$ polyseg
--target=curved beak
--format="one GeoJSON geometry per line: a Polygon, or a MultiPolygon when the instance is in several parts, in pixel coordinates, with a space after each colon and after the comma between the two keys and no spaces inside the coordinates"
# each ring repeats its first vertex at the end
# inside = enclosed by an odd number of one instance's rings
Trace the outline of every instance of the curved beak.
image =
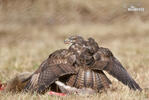
{"type": "Polygon", "coordinates": [[[65,45],[66,44],[70,44],[71,42],[72,41],[68,38],[64,40],[65,45]]]}

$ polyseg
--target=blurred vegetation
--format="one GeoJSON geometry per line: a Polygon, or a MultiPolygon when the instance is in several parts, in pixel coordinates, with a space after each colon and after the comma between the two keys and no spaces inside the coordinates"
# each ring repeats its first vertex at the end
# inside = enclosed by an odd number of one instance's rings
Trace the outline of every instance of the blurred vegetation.
{"type": "Polygon", "coordinates": [[[110,24],[115,23],[120,21],[121,22],[127,21],[133,19],[134,17],[138,17],[143,21],[148,21],[148,17],[147,16],[149,15],[148,8],[149,2],[146,0],[140,0],[142,1],[136,0],[109,0],[111,1],[105,0],[93,0],[95,1],[89,0],[40,0],[0,0],[0,22],[13,23],[35,24],[46,24],[50,25],[57,24],[64,24],[77,22],[82,23],[94,23],[98,24],[99,23],[110,24]],[[127,9],[130,5],[134,5],[137,7],[141,7],[145,8],[145,12],[128,12],[127,9]]]}

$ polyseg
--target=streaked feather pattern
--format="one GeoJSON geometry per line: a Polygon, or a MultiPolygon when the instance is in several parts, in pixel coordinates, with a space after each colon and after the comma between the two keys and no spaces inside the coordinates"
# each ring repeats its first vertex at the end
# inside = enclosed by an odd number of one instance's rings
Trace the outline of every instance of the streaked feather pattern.
{"type": "Polygon", "coordinates": [[[66,82],[67,85],[78,88],[78,89],[85,88],[92,88],[96,90],[97,91],[99,91],[103,89],[108,88],[111,83],[111,82],[106,76],[103,71],[95,71],[88,69],[84,69],[80,67],[80,68],[77,69],[77,73],[78,72],[76,75],[72,75],[69,80],[70,81],[66,82]]]}
{"type": "Polygon", "coordinates": [[[25,91],[29,91],[34,92],[36,91],[38,93],[44,93],[49,89],[51,84],[55,82],[56,80],[62,76],[74,74],[76,73],[74,66],[72,66],[74,56],[72,52],[68,52],[68,50],[66,49],[60,49],[62,50],[58,50],[51,54],[48,59],[43,62],[40,66],[32,75],[30,80],[25,87],[25,91]],[[73,60],[68,60],[71,59],[73,60]]]}
{"type": "Polygon", "coordinates": [[[127,72],[125,69],[118,60],[117,60],[109,49],[101,47],[100,48],[93,38],[89,38],[86,42],[82,37],[78,36],[70,37],[66,42],[70,42],[73,44],[68,48],[70,49],[63,49],[57,50],[51,54],[49,56],[40,66],[31,76],[30,80],[27,84],[25,88],[25,90],[34,92],[35,91],[38,93],[45,93],[56,80],[64,80],[65,83],[66,81],[66,85],[80,89],[86,88],[90,88],[93,89],[98,92],[104,89],[108,88],[111,83],[111,82],[104,73],[103,70],[106,71],[124,84],[135,90],[140,89],[138,90],[142,90],[139,86],[127,72]],[[68,75],[70,77],[64,77],[65,75],[67,76],[68,75]]]}

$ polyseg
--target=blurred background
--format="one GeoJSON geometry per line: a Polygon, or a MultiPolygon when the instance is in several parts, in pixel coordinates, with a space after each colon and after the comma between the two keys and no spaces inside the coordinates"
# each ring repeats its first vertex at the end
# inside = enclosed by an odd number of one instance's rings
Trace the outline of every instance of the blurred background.
{"type": "Polygon", "coordinates": [[[87,34],[87,37],[90,36],[97,38],[99,33],[103,35],[101,35],[101,40],[109,37],[118,37],[121,35],[128,34],[124,37],[130,37],[129,35],[133,36],[138,33],[142,35],[145,34],[146,36],[148,29],[148,21],[149,11],[148,7],[149,3],[147,0],[110,0],[112,1],[104,0],[93,0],[95,1],[89,0],[33,0],[0,0],[0,41],[2,45],[9,42],[11,44],[17,41],[29,41],[33,39],[39,37],[42,41],[42,35],[48,38],[57,39],[62,38],[62,41],[66,37],[72,34],[77,34],[81,35],[87,34]],[[139,8],[144,8],[144,11],[127,11],[132,6],[139,8]]]}
{"type": "Polygon", "coordinates": [[[149,54],[149,4],[149,0],[0,0],[0,69],[0,79],[3,81],[8,80],[12,76],[18,72],[29,71],[33,71],[38,68],[42,61],[46,59],[51,52],[58,49],[63,48],[69,47],[63,43],[64,39],[72,35],[80,35],[86,38],[91,37],[95,38],[99,45],[109,48],[120,60],[122,63],[128,70],[141,86],[147,86],[149,79],[146,79],[146,82],[143,82],[148,75],[148,70],[146,70],[149,64],[148,60],[149,58],[148,54],[149,54]],[[141,9],[143,8],[145,10],[129,11],[128,12],[128,8],[132,9],[134,8],[141,9]],[[9,75],[6,77],[4,76],[9,75]]]}

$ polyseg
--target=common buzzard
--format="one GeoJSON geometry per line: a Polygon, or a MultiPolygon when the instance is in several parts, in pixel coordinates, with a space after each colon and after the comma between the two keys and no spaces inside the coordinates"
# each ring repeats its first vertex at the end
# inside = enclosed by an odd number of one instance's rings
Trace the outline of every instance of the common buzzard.
{"type": "Polygon", "coordinates": [[[69,86],[71,86],[77,88],[77,89],[90,88],[98,92],[104,89],[108,88],[111,83],[111,82],[107,77],[103,71],[106,71],[111,75],[116,78],[124,84],[129,86],[130,89],[138,90],[142,90],[140,87],[128,73],[126,70],[109,49],[101,47],[99,47],[97,43],[93,38],[89,38],[88,40],[84,40],[81,36],[74,36],[70,37],[63,42],[68,43],[72,44],[70,45],[69,49],[63,49],[57,50],[51,54],[49,56],[40,66],[27,80],[29,80],[29,81],[25,87],[25,91],[28,91],[40,93],[45,93],[50,87],[52,90],[53,86],[55,90],[58,91],[64,92],[62,88],[56,86],[55,82],[58,80],[69,86]]]}

